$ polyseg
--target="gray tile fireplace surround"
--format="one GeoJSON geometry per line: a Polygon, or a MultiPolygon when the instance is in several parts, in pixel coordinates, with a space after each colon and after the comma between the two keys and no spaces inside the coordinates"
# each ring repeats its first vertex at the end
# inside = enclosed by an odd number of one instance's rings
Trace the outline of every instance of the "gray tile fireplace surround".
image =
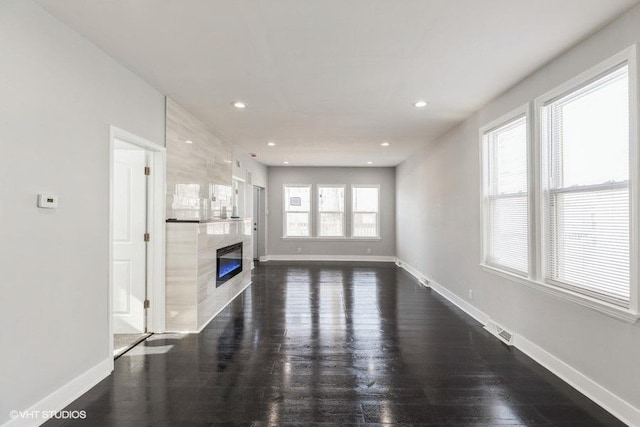
{"type": "Polygon", "coordinates": [[[251,219],[228,219],[203,222],[166,222],[166,330],[174,332],[198,332],[222,309],[250,283],[252,263],[251,248],[251,219]],[[216,288],[216,250],[239,242],[243,243],[243,269],[241,273],[233,277],[220,286],[216,288]]]}

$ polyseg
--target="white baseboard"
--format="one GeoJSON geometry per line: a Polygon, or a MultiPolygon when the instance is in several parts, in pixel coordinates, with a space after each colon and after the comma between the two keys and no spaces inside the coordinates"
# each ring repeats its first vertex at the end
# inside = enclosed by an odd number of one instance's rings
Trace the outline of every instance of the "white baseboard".
{"type": "Polygon", "coordinates": [[[107,358],[92,368],[72,380],[27,409],[14,408],[20,413],[24,415],[12,419],[3,425],[3,427],[29,427],[38,426],[43,424],[48,420],[42,414],[47,413],[52,414],[62,410],[71,403],[109,375],[113,369],[113,358],[107,358]]]}
{"type": "Polygon", "coordinates": [[[488,322],[489,316],[474,306],[447,289],[418,270],[400,259],[396,259],[396,265],[397,265],[405,270],[413,276],[422,284],[427,287],[430,287],[477,321],[484,325],[488,322]]]}
{"type": "MultiPolygon", "coordinates": [[[[216,312],[196,331],[194,332],[199,333],[216,317],[233,301],[247,289],[252,283],[252,281],[250,281],[245,285],[222,307],[216,312]]],[[[189,331],[189,333],[193,333],[193,331],[189,331]]]]}
{"type": "MultiPolygon", "coordinates": [[[[640,410],[572,367],[519,334],[514,332],[513,342],[514,346],[560,378],[623,422],[631,426],[640,426],[640,410]]],[[[396,264],[407,271],[422,283],[426,280],[429,286],[469,315],[485,326],[489,320],[489,316],[436,282],[430,280],[428,276],[398,258],[396,264]]]]}
{"type": "Polygon", "coordinates": [[[514,337],[514,346],[553,373],[567,383],[622,421],[630,426],[640,426],[640,410],[564,362],[527,339],[517,333],[514,337]]]}
{"type": "Polygon", "coordinates": [[[393,256],[355,255],[308,255],[271,255],[260,257],[260,262],[277,261],[358,261],[381,262],[393,262],[397,259],[393,256]]]}

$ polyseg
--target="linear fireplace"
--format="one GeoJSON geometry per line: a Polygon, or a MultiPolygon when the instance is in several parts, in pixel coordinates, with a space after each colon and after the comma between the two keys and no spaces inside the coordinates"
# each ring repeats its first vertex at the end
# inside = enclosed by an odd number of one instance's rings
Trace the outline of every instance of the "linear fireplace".
{"type": "Polygon", "coordinates": [[[220,286],[243,270],[243,245],[241,241],[239,243],[224,247],[217,250],[217,274],[216,287],[220,286]]]}

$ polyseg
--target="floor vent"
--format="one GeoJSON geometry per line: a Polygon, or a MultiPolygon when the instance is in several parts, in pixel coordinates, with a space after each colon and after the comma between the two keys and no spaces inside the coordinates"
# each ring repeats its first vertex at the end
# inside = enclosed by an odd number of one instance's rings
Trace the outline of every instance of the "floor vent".
{"type": "Polygon", "coordinates": [[[505,329],[491,320],[488,321],[484,328],[503,342],[509,346],[513,345],[513,333],[505,329]]]}

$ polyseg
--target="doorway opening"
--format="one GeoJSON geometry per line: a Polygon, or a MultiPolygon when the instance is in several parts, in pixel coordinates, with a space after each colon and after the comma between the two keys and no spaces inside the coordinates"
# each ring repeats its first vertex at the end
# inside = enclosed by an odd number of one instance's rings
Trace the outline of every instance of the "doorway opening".
{"type": "Polygon", "coordinates": [[[253,240],[253,261],[260,261],[261,257],[264,259],[266,252],[266,241],[265,236],[266,226],[266,209],[265,190],[263,187],[253,186],[253,240]]]}
{"type": "Polygon", "coordinates": [[[142,341],[153,332],[164,332],[164,173],[165,163],[164,148],[118,129],[112,127],[111,138],[110,233],[110,287],[109,291],[110,337],[110,349],[113,356],[118,357],[142,341]]]}

